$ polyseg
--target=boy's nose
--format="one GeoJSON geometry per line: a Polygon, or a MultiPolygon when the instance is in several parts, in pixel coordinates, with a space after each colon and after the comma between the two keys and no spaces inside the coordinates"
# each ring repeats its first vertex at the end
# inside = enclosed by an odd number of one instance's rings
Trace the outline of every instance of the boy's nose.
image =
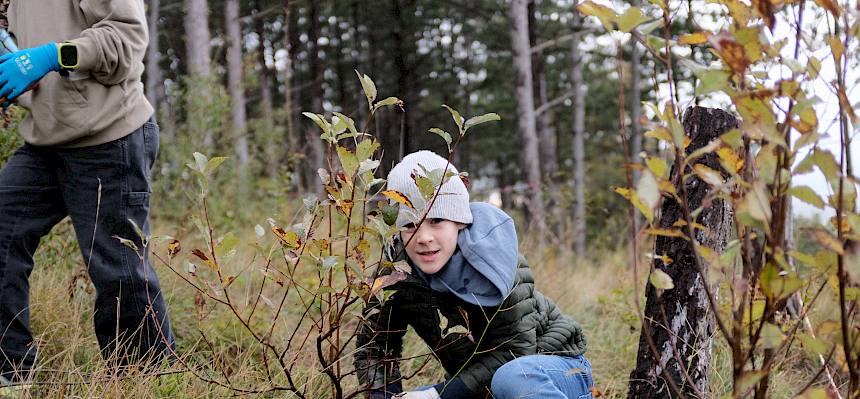
{"type": "Polygon", "coordinates": [[[416,233],[416,237],[415,237],[418,243],[427,243],[432,242],[433,238],[432,233],[431,235],[427,229],[420,228],[416,233]]]}

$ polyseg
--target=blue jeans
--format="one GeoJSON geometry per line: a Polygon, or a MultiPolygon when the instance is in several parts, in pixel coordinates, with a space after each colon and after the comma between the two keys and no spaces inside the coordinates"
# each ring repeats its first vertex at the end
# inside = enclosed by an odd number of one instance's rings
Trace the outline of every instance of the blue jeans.
{"type": "Polygon", "coordinates": [[[33,146],[26,144],[16,151],[0,172],[0,376],[19,378],[33,368],[37,353],[30,328],[29,299],[29,277],[33,269],[33,256],[41,238],[66,216],[70,216],[83,257],[96,290],[94,321],[95,332],[104,358],[116,359],[119,366],[141,359],[160,358],[175,344],[157,277],[147,257],[142,262],[136,252],[120,243],[115,236],[131,240],[143,251],[142,243],[130,219],[149,235],[150,172],[158,152],[159,130],[153,119],[129,135],[114,141],[90,147],[66,149],[33,146]]]}
{"type": "Polygon", "coordinates": [[[593,382],[590,363],[584,356],[570,357],[547,355],[531,355],[514,359],[500,367],[493,376],[491,387],[495,399],[520,399],[524,398],[547,399],[592,399],[591,389],[593,382]]]}

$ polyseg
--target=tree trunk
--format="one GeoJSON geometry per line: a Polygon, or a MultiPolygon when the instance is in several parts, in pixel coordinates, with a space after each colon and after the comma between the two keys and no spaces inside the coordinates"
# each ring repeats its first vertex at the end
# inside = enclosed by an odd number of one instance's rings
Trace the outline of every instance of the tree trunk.
{"type": "MultiPolygon", "coordinates": [[[[654,268],[662,270],[672,278],[674,288],[659,291],[649,282],[646,289],[646,304],[635,370],[631,373],[628,398],[647,398],[670,397],[697,398],[698,392],[709,398],[708,375],[715,321],[706,293],[708,265],[704,259],[699,259],[703,274],[699,273],[692,244],[683,238],[659,236],[656,241],[655,254],[668,256],[673,261],[668,265],[658,258],[654,260],[654,268]],[[680,395],[670,386],[674,386],[681,391],[680,395]],[[649,335],[653,344],[653,349],[648,341],[649,335]]],[[[738,126],[738,120],[722,110],[694,107],[686,111],[683,122],[685,131],[692,141],[686,150],[687,154],[703,147],[729,130],[738,126]]],[[[707,230],[696,230],[695,238],[701,245],[719,253],[725,249],[732,229],[732,217],[728,202],[714,198],[695,219],[695,223],[705,226],[707,230]]],[[[701,207],[711,187],[693,174],[685,183],[688,207],[692,210],[701,207]]],[[[682,206],[673,199],[664,198],[658,227],[671,230],[678,220],[685,220],[682,206]]],[[[722,172],[716,153],[708,153],[697,162],[722,172]]],[[[671,180],[676,181],[680,172],[673,168],[671,180]]],[[[716,286],[710,286],[715,295],[716,286]]],[[[683,191],[676,186],[678,193],[683,191]]]]}
{"type": "Polygon", "coordinates": [[[575,198],[573,239],[575,252],[578,257],[585,257],[586,230],[585,207],[585,160],[584,137],[585,105],[585,97],[587,86],[583,83],[582,70],[582,59],[579,47],[582,39],[582,18],[578,11],[574,9],[572,25],[573,35],[571,42],[571,88],[576,91],[573,100],[573,113],[574,117],[573,126],[574,133],[573,142],[574,168],[574,188],[575,198]]]}
{"type": "MultiPolygon", "coordinates": [[[[549,192],[554,193],[554,176],[558,168],[556,150],[556,134],[553,121],[553,114],[551,109],[547,109],[536,116],[538,133],[541,175],[547,180],[549,192]]],[[[542,52],[538,52],[532,55],[533,71],[533,85],[537,88],[535,102],[538,106],[546,104],[548,100],[546,73],[542,52]]],[[[530,46],[534,47],[538,38],[535,5],[532,1],[529,5],[529,36],[530,46]]]]}
{"type": "MultiPolygon", "coordinates": [[[[186,35],[186,54],[189,77],[188,81],[199,86],[187,91],[190,98],[192,91],[197,99],[202,99],[202,103],[209,103],[213,97],[209,89],[210,63],[210,34],[208,24],[208,7],[207,0],[184,0],[184,24],[186,35]]],[[[202,129],[204,147],[208,149],[212,148],[214,144],[214,138],[211,129],[207,126],[191,126],[195,129],[202,129]]],[[[205,112],[205,109],[197,109],[193,107],[187,111],[193,114],[199,112],[205,112]]]]}
{"type": "Polygon", "coordinates": [[[158,21],[160,17],[160,0],[149,0],[148,30],[149,32],[149,45],[147,50],[146,63],[146,90],[147,98],[154,109],[158,110],[160,101],[163,97],[164,90],[162,72],[160,66],[160,34],[158,21]]]}
{"type": "Polygon", "coordinates": [[[544,231],[545,221],[541,190],[541,177],[539,161],[538,139],[536,129],[536,121],[534,109],[534,96],[531,60],[528,32],[528,0],[512,0],[511,9],[512,28],[511,32],[514,70],[516,74],[517,113],[518,131],[522,150],[520,157],[521,170],[532,194],[527,206],[526,214],[529,222],[529,227],[535,227],[540,232],[544,231]]]}
{"type": "MultiPolygon", "coordinates": [[[[630,157],[632,165],[637,165],[641,164],[642,141],[643,141],[641,124],[640,120],[641,110],[641,63],[640,50],[638,44],[635,40],[630,40],[631,46],[631,102],[630,106],[631,114],[631,136],[630,140],[631,146],[631,152],[630,157]]],[[[640,179],[640,170],[634,167],[632,176],[634,184],[640,179]]],[[[637,231],[642,224],[642,217],[637,213],[634,220],[637,231]]],[[[638,2],[633,5],[638,5],[638,2]]]]}
{"type": "Polygon", "coordinates": [[[227,62],[228,90],[231,100],[231,136],[235,140],[234,147],[239,167],[244,168],[249,164],[249,154],[246,134],[247,130],[246,103],[243,85],[243,59],[241,25],[239,19],[239,0],[225,0],[225,30],[227,34],[227,62]]]}
{"type": "MultiPolygon", "coordinates": [[[[323,66],[319,54],[319,41],[321,26],[319,22],[319,2],[311,1],[309,5],[308,26],[308,53],[310,68],[309,85],[306,93],[309,106],[308,112],[323,113],[323,66]]],[[[306,188],[311,189],[315,186],[318,179],[317,169],[324,167],[324,149],[318,126],[305,117],[304,123],[305,141],[304,145],[306,158],[304,164],[304,182],[306,188]]]]}
{"type": "Polygon", "coordinates": [[[186,54],[188,65],[188,70],[190,74],[208,76],[210,73],[210,48],[209,44],[210,40],[210,34],[208,24],[208,7],[207,0],[185,0],[185,8],[184,23],[187,37],[186,44],[186,54]]]}
{"type": "MultiPolygon", "coordinates": [[[[262,118],[267,124],[272,123],[273,113],[272,73],[268,66],[267,61],[266,28],[262,18],[255,18],[254,28],[259,40],[258,51],[258,62],[260,70],[259,74],[260,84],[260,110],[258,117],[262,118]]],[[[263,10],[263,4],[261,0],[256,0],[256,7],[259,13],[263,10]]]]}
{"type": "MultiPolygon", "coordinates": [[[[631,101],[630,105],[631,115],[631,162],[635,165],[641,164],[641,159],[640,154],[642,150],[642,132],[640,120],[641,110],[641,53],[638,44],[635,40],[631,40],[631,101]]],[[[640,173],[638,169],[634,168],[633,171],[634,182],[638,180],[640,173]]]]}
{"type": "Polygon", "coordinates": [[[287,150],[286,155],[286,164],[291,173],[291,177],[299,191],[304,191],[306,187],[301,176],[302,172],[298,160],[300,152],[300,146],[298,138],[298,134],[295,129],[295,101],[294,103],[295,96],[292,84],[293,72],[293,64],[294,50],[293,45],[294,36],[293,32],[295,23],[289,0],[284,0],[284,49],[285,53],[284,77],[285,109],[287,150]]]}

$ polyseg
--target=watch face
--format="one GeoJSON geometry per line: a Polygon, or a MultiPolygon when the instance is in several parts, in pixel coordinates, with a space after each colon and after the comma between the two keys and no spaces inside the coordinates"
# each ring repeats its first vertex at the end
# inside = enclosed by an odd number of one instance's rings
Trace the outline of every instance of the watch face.
{"type": "Polygon", "coordinates": [[[60,49],[61,63],[64,67],[68,67],[72,68],[77,66],[78,62],[78,56],[76,46],[72,45],[63,45],[60,49]]]}

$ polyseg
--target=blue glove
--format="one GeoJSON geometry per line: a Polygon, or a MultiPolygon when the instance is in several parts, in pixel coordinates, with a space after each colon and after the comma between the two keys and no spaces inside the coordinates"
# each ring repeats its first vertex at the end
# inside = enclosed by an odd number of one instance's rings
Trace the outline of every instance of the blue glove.
{"type": "Polygon", "coordinates": [[[49,43],[44,45],[18,51],[0,56],[0,98],[3,102],[3,107],[29,89],[50,71],[60,71],[57,43],[49,43]]]}

